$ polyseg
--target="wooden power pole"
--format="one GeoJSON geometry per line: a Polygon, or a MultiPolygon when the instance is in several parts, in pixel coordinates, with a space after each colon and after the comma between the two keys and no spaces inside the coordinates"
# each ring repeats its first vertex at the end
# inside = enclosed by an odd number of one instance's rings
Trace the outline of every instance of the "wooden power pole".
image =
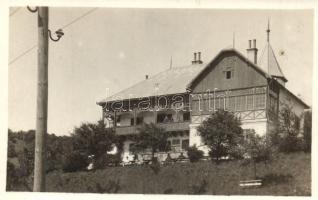
{"type": "Polygon", "coordinates": [[[37,96],[37,104],[36,123],[35,146],[34,176],[33,192],[41,192],[45,191],[45,175],[46,171],[45,167],[46,153],[46,141],[47,127],[48,93],[48,7],[38,7],[38,73],[37,96]]]}

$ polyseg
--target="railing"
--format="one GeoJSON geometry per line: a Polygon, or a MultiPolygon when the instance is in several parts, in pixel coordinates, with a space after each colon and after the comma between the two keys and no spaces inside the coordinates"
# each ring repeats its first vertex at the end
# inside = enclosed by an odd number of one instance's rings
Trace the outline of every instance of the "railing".
{"type": "MultiPolygon", "coordinates": [[[[190,122],[186,121],[188,122],[179,122],[161,123],[157,123],[157,127],[158,126],[165,129],[167,131],[174,131],[189,130],[189,126],[190,122]]],[[[135,126],[130,126],[116,127],[116,134],[118,135],[122,135],[137,134],[138,132],[138,128],[141,126],[139,125],[135,126]]]]}
{"type": "Polygon", "coordinates": [[[163,128],[167,131],[174,131],[185,130],[189,130],[189,126],[190,122],[172,122],[168,123],[157,123],[158,126],[163,128]]]}
{"type": "Polygon", "coordinates": [[[116,134],[119,135],[124,135],[135,134],[137,133],[137,129],[136,126],[125,126],[123,127],[116,127],[116,134]]]}

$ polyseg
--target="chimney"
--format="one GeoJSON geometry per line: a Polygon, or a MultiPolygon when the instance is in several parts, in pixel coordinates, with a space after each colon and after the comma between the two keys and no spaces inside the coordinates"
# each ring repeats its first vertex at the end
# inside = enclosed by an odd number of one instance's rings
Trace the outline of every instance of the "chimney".
{"type": "Polygon", "coordinates": [[[194,61],[193,59],[192,64],[196,64],[197,60],[197,53],[194,53],[194,61]]]}
{"type": "Polygon", "coordinates": [[[150,77],[147,75],[145,75],[146,80],[150,77]]]}
{"type": "Polygon", "coordinates": [[[203,62],[201,60],[201,52],[197,52],[197,54],[195,51],[194,56],[194,61],[193,59],[192,64],[202,64],[203,62]],[[197,56],[198,54],[198,58],[197,56]]]}
{"type": "Polygon", "coordinates": [[[257,64],[257,55],[258,49],[256,47],[256,39],[253,39],[253,47],[252,44],[252,40],[249,40],[249,45],[247,51],[247,55],[248,59],[254,63],[255,64],[257,64]]]}
{"type": "Polygon", "coordinates": [[[202,64],[203,62],[201,60],[201,52],[198,52],[198,59],[197,63],[202,64]]]}

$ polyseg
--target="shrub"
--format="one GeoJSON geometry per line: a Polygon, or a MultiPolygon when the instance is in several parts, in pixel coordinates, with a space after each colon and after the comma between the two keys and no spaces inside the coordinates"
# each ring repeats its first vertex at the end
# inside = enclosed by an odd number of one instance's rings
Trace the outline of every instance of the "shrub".
{"type": "Polygon", "coordinates": [[[304,146],[303,148],[305,152],[311,152],[312,135],[312,113],[310,112],[305,112],[304,116],[304,120],[303,135],[304,142],[303,146],[304,146]]]}
{"type": "Polygon", "coordinates": [[[193,147],[190,147],[186,150],[189,152],[187,152],[190,162],[196,162],[200,160],[203,156],[203,151],[199,150],[198,150],[196,146],[191,146],[193,147]]]}
{"type": "Polygon", "coordinates": [[[63,164],[63,171],[66,172],[73,172],[81,170],[84,170],[85,168],[88,164],[86,156],[78,152],[74,152],[72,153],[64,159],[63,164]]]}
{"type": "Polygon", "coordinates": [[[151,170],[157,175],[160,171],[161,169],[160,164],[157,158],[155,157],[153,157],[150,165],[151,170]]]}
{"type": "Polygon", "coordinates": [[[122,154],[118,153],[114,155],[107,155],[107,165],[116,166],[118,166],[120,164],[121,160],[121,155],[122,154]]]}
{"type": "Polygon", "coordinates": [[[14,164],[11,164],[13,163],[7,161],[7,177],[6,190],[8,191],[13,190],[15,185],[17,184],[18,180],[17,176],[16,175],[16,170],[14,164]]]}
{"type": "Polygon", "coordinates": [[[242,145],[237,145],[235,146],[231,148],[230,147],[229,154],[230,158],[237,159],[243,159],[246,152],[245,152],[246,150],[244,146],[242,145]]]}
{"type": "Polygon", "coordinates": [[[289,153],[303,150],[303,138],[299,136],[301,136],[300,124],[301,116],[295,115],[297,114],[293,111],[293,107],[289,105],[285,104],[286,105],[283,105],[279,113],[279,116],[275,128],[270,135],[272,144],[276,145],[278,148],[279,152],[289,153]]]}

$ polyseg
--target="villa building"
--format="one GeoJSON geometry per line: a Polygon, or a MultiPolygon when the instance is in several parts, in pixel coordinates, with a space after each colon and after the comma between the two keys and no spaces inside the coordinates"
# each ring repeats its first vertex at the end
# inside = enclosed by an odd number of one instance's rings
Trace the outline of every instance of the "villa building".
{"type": "Polygon", "coordinates": [[[196,129],[211,113],[218,109],[225,109],[234,112],[241,120],[243,130],[254,129],[257,134],[263,135],[269,132],[277,119],[279,111],[285,103],[291,106],[299,117],[309,106],[285,87],[287,80],[279,65],[269,41],[269,29],[267,29],[267,43],[263,55],[258,59],[258,50],[256,46],[256,40],[249,40],[246,56],[234,49],[222,49],[209,63],[202,63],[200,52],[194,54],[194,59],[190,65],[170,68],[152,77],[147,76],[144,80],[118,93],[97,103],[103,108],[103,119],[109,128],[114,128],[117,135],[128,136],[124,144],[124,150],[123,159],[129,160],[131,154],[129,150],[133,142],[129,140],[129,136],[137,134],[141,124],[152,122],[172,133],[173,137],[169,138],[172,153],[179,154],[186,151],[187,147],[194,145],[208,152],[196,129]]]}

